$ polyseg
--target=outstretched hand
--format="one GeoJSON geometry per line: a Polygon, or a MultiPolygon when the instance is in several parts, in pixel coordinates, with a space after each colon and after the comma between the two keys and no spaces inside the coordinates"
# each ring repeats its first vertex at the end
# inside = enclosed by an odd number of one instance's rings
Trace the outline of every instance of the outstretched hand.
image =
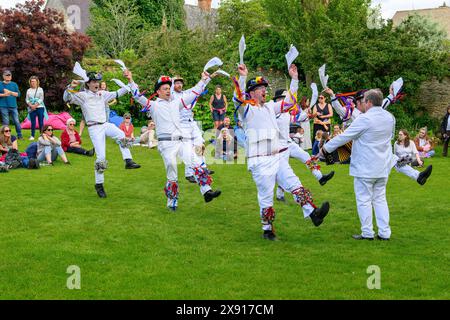
{"type": "Polygon", "coordinates": [[[245,77],[248,75],[248,70],[245,64],[240,64],[238,67],[238,71],[240,75],[240,76],[245,77]]]}
{"type": "Polygon", "coordinates": [[[210,79],[210,76],[208,72],[206,71],[204,71],[201,76],[202,81],[203,81],[205,82],[209,77],[210,79]]]}
{"type": "Polygon", "coordinates": [[[298,80],[298,73],[297,66],[295,64],[291,64],[289,68],[289,74],[293,80],[298,80]]]}
{"type": "Polygon", "coordinates": [[[335,95],[334,94],[333,90],[331,88],[327,88],[323,91],[326,93],[331,96],[335,95]]]}

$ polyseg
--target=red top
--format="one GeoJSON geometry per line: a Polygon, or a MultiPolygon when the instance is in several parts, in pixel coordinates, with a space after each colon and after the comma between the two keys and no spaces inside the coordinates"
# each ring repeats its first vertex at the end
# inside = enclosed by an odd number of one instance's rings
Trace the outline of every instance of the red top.
{"type": "Polygon", "coordinates": [[[128,131],[124,122],[122,123],[121,123],[119,127],[125,134],[127,138],[131,138],[131,136],[134,131],[134,126],[130,123],[129,127],[128,125],[128,131]]]}
{"type": "MultiPolygon", "coordinates": [[[[67,131],[68,130],[63,130],[62,134],[61,135],[61,146],[65,152],[66,150],[67,152],[68,147],[70,147],[70,137],[67,131]]],[[[81,145],[82,144],[81,139],[77,131],[75,130],[74,132],[76,141],[81,145]]]]}

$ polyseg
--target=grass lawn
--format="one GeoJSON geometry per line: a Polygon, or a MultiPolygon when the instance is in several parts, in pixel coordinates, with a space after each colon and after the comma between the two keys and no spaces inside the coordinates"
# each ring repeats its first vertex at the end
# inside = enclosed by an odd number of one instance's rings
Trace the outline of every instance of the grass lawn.
{"type": "MultiPolygon", "coordinates": [[[[352,240],[351,235],[360,232],[353,190],[353,178],[348,175],[348,165],[323,166],[323,172],[336,171],[335,178],[322,188],[303,165],[292,159],[291,164],[305,186],[311,189],[317,203],[327,200],[331,203],[331,212],[321,227],[315,228],[309,220],[304,220],[300,209],[289,196],[287,203],[276,203],[278,243],[262,240],[255,186],[245,165],[212,165],[214,186],[222,190],[222,196],[206,205],[196,186],[184,180],[184,165],[179,165],[180,187],[179,210],[175,213],[168,212],[164,195],[165,171],[158,151],[139,147],[132,148],[134,160],[143,166],[137,170],[125,170],[118,147],[112,140],[107,141],[107,156],[110,166],[105,174],[108,199],[99,199],[94,189],[94,158],[69,154],[72,166],[65,166],[59,159],[53,167],[43,167],[39,170],[20,169],[0,175],[2,190],[0,218],[0,299],[450,299],[450,180],[449,176],[450,158],[437,157],[425,162],[434,166],[432,177],[424,187],[393,170],[388,185],[388,199],[391,215],[392,238],[390,242],[352,240]],[[75,264],[81,268],[81,290],[70,290],[66,287],[67,267],[75,264]],[[369,290],[366,285],[368,277],[367,268],[375,264],[381,269],[381,290],[369,290]]],[[[90,139],[84,134],[85,147],[91,147],[90,139]]],[[[28,141],[20,141],[20,149],[24,150],[28,141]]]]}

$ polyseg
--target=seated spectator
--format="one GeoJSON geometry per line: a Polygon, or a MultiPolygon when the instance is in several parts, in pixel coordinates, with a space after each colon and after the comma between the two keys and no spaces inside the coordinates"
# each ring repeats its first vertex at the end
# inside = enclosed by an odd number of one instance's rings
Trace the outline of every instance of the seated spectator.
{"type": "Polygon", "coordinates": [[[333,138],[342,133],[342,131],[339,125],[337,124],[336,123],[333,127],[333,129],[332,138],[333,138]]]}
{"type": "Polygon", "coordinates": [[[319,154],[320,150],[319,146],[322,139],[323,132],[322,130],[318,130],[316,133],[314,143],[313,141],[312,155],[315,156],[319,154]]]}
{"type": "Polygon", "coordinates": [[[223,123],[217,128],[220,132],[223,128],[226,128],[230,130],[234,130],[233,129],[231,126],[231,121],[229,117],[225,117],[223,123]]]}
{"type": "Polygon", "coordinates": [[[33,159],[28,158],[27,153],[19,153],[18,148],[18,140],[16,136],[11,135],[11,130],[9,126],[2,126],[0,130],[0,150],[1,154],[0,158],[0,162],[4,168],[3,169],[5,172],[9,169],[22,168],[20,167],[33,169],[35,168],[38,169],[39,167],[38,163],[33,159]]]}
{"type": "Polygon", "coordinates": [[[156,138],[155,128],[155,124],[153,120],[149,120],[147,126],[142,127],[141,131],[140,140],[140,144],[144,146],[148,146],[149,148],[153,148],[157,147],[158,143],[158,141],[156,138]]]}
{"type": "Polygon", "coordinates": [[[2,155],[6,154],[11,149],[19,150],[18,149],[17,137],[11,134],[11,130],[9,126],[2,126],[0,130],[0,150],[2,155]]]}
{"type": "Polygon", "coordinates": [[[75,129],[76,119],[71,118],[66,121],[67,127],[62,133],[61,136],[61,143],[62,149],[66,152],[70,153],[74,153],[82,155],[93,156],[95,151],[92,149],[88,151],[81,147],[82,142],[80,137],[78,133],[75,129]]]}
{"type": "Polygon", "coordinates": [[[38,140],[38,144],[37,159],[39,162],[43,162],[46,160],[48,165],[52,165],[59,155],[65,164],[70,164],[66,156],[64,151],[61,146],[61,142],[58,138],[53,135],[53,127],[50,125],[45,125],[42,133],[38,140]]]}
{"type": "Polygon", "coordinates": [[[240,146],[245,149],[246,139],[245,132],[243,128],[242,127],[241,123],[238,119],[236,126],[234,126],[234,131],[237,143],[236,144],[236,149],[238,144],[240,146]]]}
{"type": "MultiPolygon", "coordinates": [[[[319,152],[319,160],[324,161],[328,165],[336,163],[340,163],[339,158],[339,156],[337,150],[336,150],[331,153],[328,153],[324,155],[322,152],[319,152]]],[[[322,150],[323,145],[325,145],[330,139],[331,141],[330,135],[327,131],[322,133],[322,138],[319,144],[319,150],[322,150]]]]}
{"type": "Polygon", "coordinates": [[[124,119],[122,123],[121,123],[119,127],[125,134],[126,138],[128,138],[134,141],[135,140],[134,133],[134,127],[132,123],[131,122],[131,114],[129,113],[125,113],[123,119],[124,119]]]}
{"type": "Polygon", "coordinates": [[[304,140],[304,129],[302,127],[298,127],[297,130],[297,132],[292,136],[292,140],[297,144],[300,146],[303,144],[304,140]]]}
{"type": "Polygon", "coordinates": [[[427,133],[427,129],[426,127],[419,130],[419,134],[415,137],[414,142],[421,158],[429,158],[435,155],[434,145],[433,144],[432,140],[428,137],[427,133]]]}
{"type": "Polygon", "coordinates": [[[399,157],[399,161],[416,166],[423,167],[423,162],[420,157],[418,151],[414,142],[410,138],[408,131],[404,129],[401,129],[398,134],[398,138],[394,145],[394,153],[399,157]]]}
{"type": "Polygon", "coordinates": [[[229,117],[225,117],[223,123],[224,124],[219,125],[218,130],[217,132],[221,132],[221,130],[225,128],[228,129],[228,134],[233,138],[234,142],[234,147],[233,153],[234,151],[234,157],[237,158],[237,152],[238,140],[233,127],[231,125],[231,121],[229,117]]]}
{"type": "Polygon", "coordinates": [[[397,142],[394,143],[394,153],[399,159],[397,163],[394,168],[399,172],[404,174],[416,181],[421,185],[426,184],[427,178],[431,175],[432,167],[431,165],[426,168],[422,173],[417,170],[413,169],[410,165],[416,165],[423,166],[423,163],[419,156],[418,151],[414,142],[410,140],[409,133],[403,129],[399,131],[397,142]]]}
{"type": "Polygon", "coordinates": [[[217,139],[216,148],[216,157],[217,159],[221,159],[225,161],[228,161],[233,160],[234,156],[234,148],[233,146],[234,140],[229,131],[227,128],[222,128],[219,135],[217,139]]]}

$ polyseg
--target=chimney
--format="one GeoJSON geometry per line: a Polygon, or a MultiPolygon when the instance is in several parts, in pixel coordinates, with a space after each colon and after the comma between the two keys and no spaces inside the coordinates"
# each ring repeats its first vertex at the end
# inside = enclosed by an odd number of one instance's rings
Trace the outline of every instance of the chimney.
{"type": "Polygon", "coordinates": [[[212,0],[198,0],[198,6],[201,10],[209,12],[211,11],[211,6],[212,0]]]}

